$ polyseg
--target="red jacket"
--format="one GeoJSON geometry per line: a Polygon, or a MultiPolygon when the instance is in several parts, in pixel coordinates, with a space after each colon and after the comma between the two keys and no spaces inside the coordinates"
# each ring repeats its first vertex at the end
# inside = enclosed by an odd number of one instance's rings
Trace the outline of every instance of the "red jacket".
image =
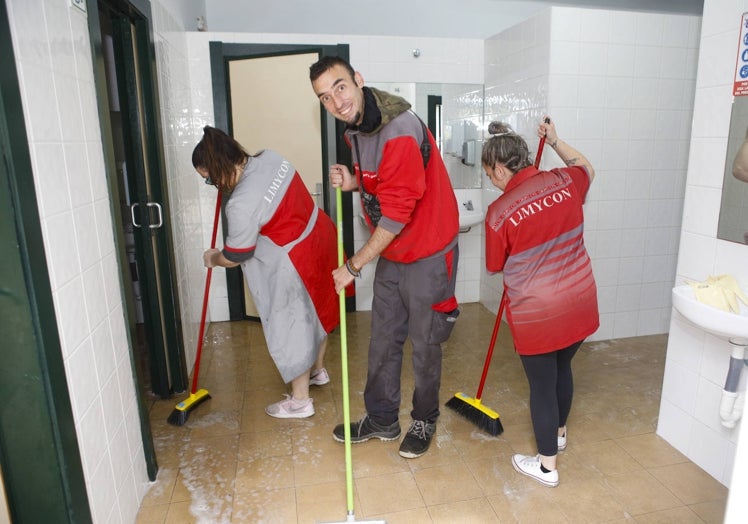
{"type": "MultiPolygon", "coordinates": [[[[355,128],[346,130],[346,140],[353,150],[354,168],[367,220],[372,229],[378,225],[398,235],[380,255],[391,261],[408,263],[433,255],[455,241],[459,228],[459,221],[457,203],[447,171],[432,135],[415,114],[401,108],[408,107],[404,100],[389,94],[366,88],[369,104],[375,99],[381,114],[381,121],[371,134],[355,128]],[[429,146],[428,162],[425,167],[421,144],[429,146]]],[[[371,113],[368,105],[366,113],[371,113]]]]}
{"type": "Polygon", "coordinates": [[[486,267],[490,272],[503,271],[505,288],[507,295],[507,317],[518,353],[524,355],[540,354],[562,349],[593,334],[599,326],[596,284],[592,272],[591,262],[585,247],[583,237],[583,203],[590,185],[589,175],[583,167],[572,167],[542,172],[531,166],[517,172],[509,182],[503,194],[488,207],[486,219],[486,267]]]}

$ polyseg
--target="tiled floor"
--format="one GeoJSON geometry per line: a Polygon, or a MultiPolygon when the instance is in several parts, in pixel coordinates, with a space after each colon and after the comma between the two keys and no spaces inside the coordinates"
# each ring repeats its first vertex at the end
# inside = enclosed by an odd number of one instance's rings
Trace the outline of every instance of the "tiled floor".
{"type": "MultiPolygon", "coordinates": [[[[568,448],[559,457],[560,486],[548,489],[514,472],[509,458],[514,452],[534,454],[526,380],[505,323],[501,329],[482,403],[498,411],[505,432],[492,438],[449,409],[444,407],[430,451],[420,459],[408,460],[398,456],[398,442],[373,441],[352,446],[355,520],[384,519],[389,523],[470,523],[515,522],[578,523],[611,522],[661,523],[722,522],[728,490],[655,434],[666,345],[666,335],[642,337],[585,344],[574,359],[576,397],[568,426],[568,448]]],[[[317,414],[306,420],[277,420],[266,415],[262,409],[287,391],[266,351],[260,324],[251,321],[211,324],[203,355],[200,382],[213,398],[195,409],[185,426],[175,427],[165,423],[176,401],[154,401],[151,418],[160,471],[141,507],[137,523],[284,523],[345,522],[346,503],[344,446],[331,438],[332,427],[342,420],[341,372],[338,331],[331,336],[327,361],[332,383],[312,390],[317,414]]],[[[459,390],[472,397],[476,391],[495,316],[478,304],[466,304],[451,339],[445,344],[442,395],[445,402],[459,390]]],[[[362,392],[365,379],[370,313],[360,312],[347,316],[349,367],[352,421],[363,414],[362,392]]],[[[403,371],[401,423],[407,429],[413,381],[407,355],[403,371]]]]}

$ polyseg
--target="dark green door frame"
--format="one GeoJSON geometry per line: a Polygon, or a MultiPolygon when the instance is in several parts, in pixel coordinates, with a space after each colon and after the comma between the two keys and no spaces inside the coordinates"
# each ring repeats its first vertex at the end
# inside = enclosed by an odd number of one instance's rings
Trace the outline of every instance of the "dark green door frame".
{"type": "MultiPolygon", "coordinates": [[[[349,44],[326,45],[304,44],[252,44],[228,43],[213,41],[210,45],[211,74],[212,82],[215,126],[230,134],[232,130],[230,103],[229,63],[233,60],[318,52],[319,56],[337,56],[349,60],[349,44]]],[[[326,168],[333,163],[343,163],[351,166],[351,152],[343,140],[344,124],[330,116],[323,107],[321,111],[322,149],[322,163],[326,168]],[[334,159],[329,152],[331,142],[334,142],[334,159]]],[[[241,320],[246,318],[243,287],[243,275],[240,267],[226,269],[227,290],[230,320],[241,320]]],[[[343,240],[344,250],[349,256],[353,254],[352,197],[349,192],[343,192],[343,240]]],[[[323,194],[325,211],[329,213],[331,208],[329,184],[327,177],[323,177],[323,194]]],[[[355,310],[355,296],[346,298],[346,307],[349,312],[355,310]]],[[[227,234],[227,224],[224,216],[223,225],[223,236],[227,234]]]]}
{"type": "MultiPolygon", "coordinates": [[[[113,24],[119,100],[122,109],[130,198],[137,204],[135,213],[139,227],[133,228],[137,248],[138,268],[142,275],[140,282],[143,297],[145,328],[148,335],[152,367],[151,388],[156,395],[166,399],[174,393],[187,391],[188,377],[181,326],[181,316],[178,302],[169,206],[156,83],[157,74],[155,52],[152,36],[150,2],[146,0],[101,0],[90,3],[88,20],[95,57],[103,53],[100,39],[99,6],[107,10],[113,24]]],[[[95,69],[99,108],[106,148],[105,157],[110,171],[115,169],[111,144],[111,129],[106,81],[102,60],[96,60],[95,69]]],[[[115,228],[120,232],[124,229],[119,210],[113,210],[115,228]]],[[[114,197],[118,192],[115,181],[111,176],[110,191],[114,197]]]]}
{"type": "Polygon", "coordinates": [[[5,2],[0,5],[0,148],[3,154],[0,175],[0,243],[4,246],[0,264],[0,330],[3,348],[0,372],[0,461],[12,522],[32,522],[87,523],[92,521],[67,384],[44,248],[24,118],[5,2]]]}

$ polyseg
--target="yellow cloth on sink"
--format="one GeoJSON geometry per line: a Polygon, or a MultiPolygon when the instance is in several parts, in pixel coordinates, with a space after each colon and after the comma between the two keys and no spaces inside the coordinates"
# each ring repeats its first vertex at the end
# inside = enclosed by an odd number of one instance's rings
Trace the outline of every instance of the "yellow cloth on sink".
{"type": "Polygon", "coordinates": [[[705,282],[686,281],[693,289],[695,297],[698,301],[727,312],[735,313],[739,313],[740,309],[738,299],[748,306],[748,296],[740,289],[735,278],[731,275],[719,275],[717,276],[709,276],[705,282]]]}

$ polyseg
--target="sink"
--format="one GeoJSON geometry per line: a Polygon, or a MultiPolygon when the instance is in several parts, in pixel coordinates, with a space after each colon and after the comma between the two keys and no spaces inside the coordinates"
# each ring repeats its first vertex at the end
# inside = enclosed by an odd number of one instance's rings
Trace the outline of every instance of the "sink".
{"type": "Polygon", "coordinates": [[[460,230],[468,230],[472,227],[480,224],[484,221],[485,213],[482,203],[481,188],[476,189],[454,189],[455,197],[458,203],[459,217],[459,224],[460,230]]]}
{"type": "Polygon", "coordinates": [[[690,322],[707,332],[743,345],[748,344],[748,307],[740,301],[740,313],[730,313],[701,302],[697,300],[690,285],[684,284],[673,288],[672,293],[673,305],[678,312],[690,322]]]}

